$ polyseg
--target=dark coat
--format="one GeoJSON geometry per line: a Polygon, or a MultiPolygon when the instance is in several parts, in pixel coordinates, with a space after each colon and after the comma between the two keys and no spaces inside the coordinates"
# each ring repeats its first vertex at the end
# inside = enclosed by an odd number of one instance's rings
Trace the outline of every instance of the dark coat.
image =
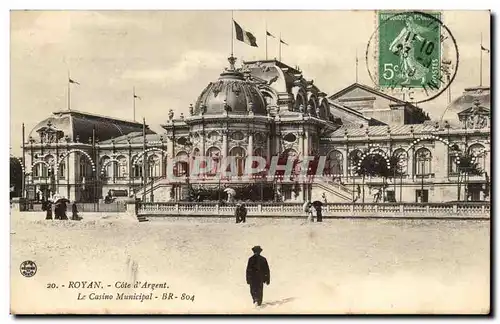
{"type": "Polygon", "coordinates": [[[249,258],[247,267],[246,272],[246,280],[247,284],[258,284],[265,283],[270,284],[270,272],[268,264],[266,258],[258,254],[254,254],[253,256],[249,258]]]}

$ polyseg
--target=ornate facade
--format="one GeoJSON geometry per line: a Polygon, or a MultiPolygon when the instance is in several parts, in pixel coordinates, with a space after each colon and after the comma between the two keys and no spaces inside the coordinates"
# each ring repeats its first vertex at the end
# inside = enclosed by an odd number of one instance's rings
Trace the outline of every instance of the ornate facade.
{"type": "Polygon", "coordinates": [[[366,86],[355,83],[329,96],[304,77],[300,70],[274,60],[244,62],[241,68],[235,68],[235,58],[229,57],[229,65],[216,81],[209,83],[189,110],[188,116],[181,114],[176,119],[171,109],[167,114],[162,134],[157,134],[137,123],[72,111],[58,112],[37,124],[23,145],[23,155],[25,195],[32,199],[58,192],[72,200],[89,201],[101,199],[108,194],[115,197],[136,195],[147,200],[162,201],[185,198],[188,187],[203,187],[246,184],[270,184],[283,195],[285,202],[319,198],[324,192],[330,201],[406,201],[487,200],[489,195],[490,153],[490,105],[489,88],[466,89],[463,95],[450,104],[443,120],[431,121],[423,109],[366,86]],[[273,156],[293,156],[300,161],[303,156],[326,156],[325,172],[312,180],[253,178],[243,177],[244,160],[251,155],[263,157],[267,162],[273,156]],[[239,176],[229,179],[210,180],[189,177],[189,164],[202,155],[214,160],[229,156],[237,156],[239,176]],[[185,162],[179,162],[174,168],[176,173],[187,176],[184,181],[171,181],[166,175],[168,158],[181,157],[185,162]],[[359,171],[367,164],[385,164],[384,174],[359,171]],[[468,172],[458,165],[469,157],[481,169],[477,172],[468,172]]]}

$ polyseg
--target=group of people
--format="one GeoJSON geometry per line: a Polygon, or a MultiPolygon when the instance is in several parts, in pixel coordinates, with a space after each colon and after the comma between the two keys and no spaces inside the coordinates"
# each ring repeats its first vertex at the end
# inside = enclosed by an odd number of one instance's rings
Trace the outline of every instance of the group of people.
{"type": "MultiPolygon", "coordinates": [[[[69,220],[66,214],[67,210],[67,205],[65,201],[59,201],[54,204],[53,205],[51,201],[47,200],[42,202],[42,208],[46,213],[46,220],[50,220],[54,219],[59,220],[69,220]],[[54,218],[52,217],[54,213],[54,218]]],[[[78,209],[75,201],[72,205],[72,215],[71,220],[81,220],[78,214],[78,209]]]]}
{"type": "Polygon", "coordinates": [[[236,223],[244,223],[246,222],[247,210],[245,204],[241,203],[238,203],[236,206],[235,211],[236,223]]]}
{"type": "Polygon", "coordinates": [[[306,214],[307,220],[309,222],[313,222],[314,220],[314,216],[316,217],[316,221],[318,222],[322,222],[322,205],[323,205],[320,201],[316,201],[312,203],[310,201],[306,201],[303,206],[303,210],[306,214]]]}

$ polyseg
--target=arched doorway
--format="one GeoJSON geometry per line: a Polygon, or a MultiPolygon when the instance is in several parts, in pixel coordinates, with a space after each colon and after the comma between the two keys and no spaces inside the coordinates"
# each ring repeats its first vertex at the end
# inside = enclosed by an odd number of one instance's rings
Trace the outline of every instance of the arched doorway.
{"type": "Polygon", "coordinates": [[[244,173],[245,161],[245,156],[246,152],[243,148],[239,147],[234,147],[229,151],[229,156],[233,157],[235,159],[236,163],[236,170],[232,170],[230,170],[233,175],[235,171],[236,171],[237,176],[241,177],[244,173]]]}

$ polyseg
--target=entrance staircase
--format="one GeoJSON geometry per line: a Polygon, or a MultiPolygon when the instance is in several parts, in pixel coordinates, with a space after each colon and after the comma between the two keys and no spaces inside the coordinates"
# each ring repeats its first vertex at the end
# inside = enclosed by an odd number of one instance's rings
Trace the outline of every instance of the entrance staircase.
{"type": "Polygon", "coordinates": [[[350,188],[342,184],[332,180],[331,178],[327,177],[319,176],[321,177],[315,177],[312,186],[312,191],[311,200],[321,200],[322,195],[324,192],[327,198],[328,202],[352,202],[353,192],[350,188]]]}

